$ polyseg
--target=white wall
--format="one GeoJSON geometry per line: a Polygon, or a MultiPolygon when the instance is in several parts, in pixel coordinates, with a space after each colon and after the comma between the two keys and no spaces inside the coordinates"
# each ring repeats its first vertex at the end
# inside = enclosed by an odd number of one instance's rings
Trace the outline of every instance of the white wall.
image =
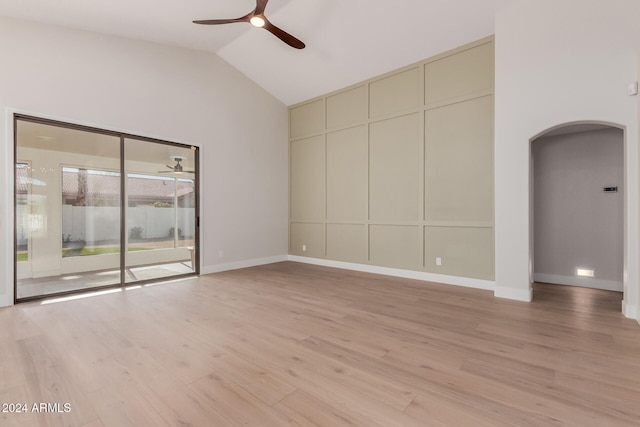
{"type": "Polygon", "coordinates": [[[496,254],[496,295],[526,300],[531,299],[529,206],[530,188],[530,139],[549,128],[565,123],[579,121],[598,121],[618,124],[625,128],[626,230],[624,273],[625,289],[624,313],[636,318],[638,303],[638,124],[637,100],[626,94],[627,84],[637,80],[637,52],[640,45],[640,3],[636,0],[618,0],[614,2],[603,0],[540,0],[515,3],[496,15],[496,102],[495,106],[496,254]]]}
{"type": "Polygon", "coordinates": [[[215,265],[285,255],[287,251],[287,114],[285,106],[215,55],[4,18],[0,18],[0,51],[3,57],[0,72],[0,112],[4,117],[0,122],[0,162],[4,170],[0,193],[0,271],[4,271],[0,284],[0,306],[12,303],[13,281],[12,167],[13,149],[11,114],[15,111],[201,146],[202,254],[202,270],[215,270],[215,265]]]}
{"type": "Polygon", "coordinates": [[[541,137],[532,142],[534,201],[533,205],[534,233],[534,280],[541,282],[590,287],[616,291],[623,291],[623,214],[624,206],[623,131],[616,128],[541,137]],[[593,277],[577,276],[578,268],[593,270],[593,277]],[[617,186],[618,192],[604,192],[603,187],[617,186]]]}

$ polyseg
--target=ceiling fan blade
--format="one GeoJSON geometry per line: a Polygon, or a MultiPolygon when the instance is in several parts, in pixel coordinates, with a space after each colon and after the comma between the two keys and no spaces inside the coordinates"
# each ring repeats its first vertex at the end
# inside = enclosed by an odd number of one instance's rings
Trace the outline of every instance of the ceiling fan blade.
{"type": "Polygon", "coordinates": [[[248,22],[250,14],[239,18],[227,19],[200,20],[196,20],[192,22],[196,24],[211,25],[216,25],[232,23],[241,22],[248,22]]]}
{"type": "Polygon", "coordinates": [[[265,24],[263,28],[269,31],[284,42],[293,47],[297,49],[304,49],[306,44],[295,37],[276,26],[272,24],[267,20],[265,18],[265,24]]]}
{"type": "Polygon", "coordinates": [[[256,7],[254,11],[254,14],[257,15],[263,15],[267,4],[269,0],[256,0],[256,7]]]}
{"type": "Polygon", "coordinates": [[[173,166],[167,165],[165,163],[165,166],[173,171],[175,168],[173,166]]]}
{"type": "Polygon", "coordinates": [[[196,24],[211,25],[215,25],[240,22],[248,22],[257,27],[262,27],[273,34],[288,45],[297,49],[305,49],[305,43],[276,26],[270,23],[264,15],[265,10],[269,0],[256,0],[256,6],[253,11],[239,18],[231,19],[197,20],[192,22],[196,24]]]}

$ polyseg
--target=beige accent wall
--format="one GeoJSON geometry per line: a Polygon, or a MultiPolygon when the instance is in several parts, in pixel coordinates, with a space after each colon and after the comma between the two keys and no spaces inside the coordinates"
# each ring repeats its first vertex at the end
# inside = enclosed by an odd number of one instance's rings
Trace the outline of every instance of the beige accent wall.
{"type": "Polygon", "coordinates": [[[494,42],[490,37],[333,93],[289,107],[290,181],[289,254],[295,255],[489,280],[494,280],[494,233],[493,132],[494,42]]]}

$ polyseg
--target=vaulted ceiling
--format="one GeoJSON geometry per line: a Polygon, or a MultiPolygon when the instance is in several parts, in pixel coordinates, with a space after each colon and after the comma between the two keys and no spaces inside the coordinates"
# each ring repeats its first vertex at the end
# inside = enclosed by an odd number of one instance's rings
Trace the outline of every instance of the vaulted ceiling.
{"type": "Polygon", "coordinates": [[[493,34],[495,12],[516,0],[270,0],[265,13],[271,22],[305,42],[307,47],[301,50],[291,48],[266,31],[242,22],[217,26],[197,26],[191,21],[202,19],[235,18],[246,14],[255,7],[255,0],[19,0],[0,0],[0,15],[210,52],[218,54],[285,104],[290,105],[343,87],[426,58],[471,41],[493,34]]]}

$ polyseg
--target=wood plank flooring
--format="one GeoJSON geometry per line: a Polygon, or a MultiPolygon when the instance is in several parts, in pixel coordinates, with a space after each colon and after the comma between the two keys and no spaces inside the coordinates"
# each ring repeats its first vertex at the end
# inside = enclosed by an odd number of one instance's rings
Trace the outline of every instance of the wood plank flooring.
{"type": "Polygon", "coordinates": [[[0,426],[115,426],[538,426],[543,425],[608,426],[640,426],[640,325],[620,315],[620,293],[536,284],[532,304],[497,299],[489,292],[287,262],[91,297],[48,304],[30,303],[0,310],[0,404],[28,404],[28,413],[0,413],[0,426]],[[60,404],[43,412],[32,412],[34,403],[60,404]]]}

